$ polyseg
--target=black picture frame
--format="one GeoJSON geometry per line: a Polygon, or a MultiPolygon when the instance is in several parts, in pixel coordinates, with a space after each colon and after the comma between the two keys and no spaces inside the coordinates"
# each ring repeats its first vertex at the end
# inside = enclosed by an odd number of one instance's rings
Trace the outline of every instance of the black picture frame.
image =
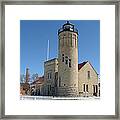
{"type": "Polygon", "coordinates": [[[117,119],[115,120],[120,119],[120,113],[119,108],[120,110],[119,100],[120,102],[119,93],[119,66],[119,49],[120,51],[119,44],[119,40],[120,40],[119,36],[120,32],[119,31],[120,23],[119,19],[120,9],[120,2],[117,0],[104,0],[96,1],[98,0],[93,1],[83,0],[85,1],[80,0],[76,1],[72,0],[67,1],[54,1],[50,0],[46,1],[11,1],[6,1],[2,0],[0,4],[1,4],[1,25],[1,32],[0,37],[1,35],[1,39],[0,41],[1,45],[0,50],[1,48],[1,52],[0,59],[1,57],[0,66],[0,71],[1,69],[0,76],[0,109],[1,107],[0,118],[3,119],[117,119]],[[115,115],[5,115],[5,5],[79,5],[77,4],[82,5],[115,5],[115,115]]]}

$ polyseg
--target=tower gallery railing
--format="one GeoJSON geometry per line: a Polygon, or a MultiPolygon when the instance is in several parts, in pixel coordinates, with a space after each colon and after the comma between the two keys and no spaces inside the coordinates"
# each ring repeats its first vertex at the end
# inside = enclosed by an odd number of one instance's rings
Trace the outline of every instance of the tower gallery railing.
{"type": "Polygon", "coordinates": [[[60,28],[58,31],[58,35],[59,34],[64,31],[69,31],[74,32],[78,34],[78,30],[76,28],[72,29],[69,28],[69,29],[60,28]]]}

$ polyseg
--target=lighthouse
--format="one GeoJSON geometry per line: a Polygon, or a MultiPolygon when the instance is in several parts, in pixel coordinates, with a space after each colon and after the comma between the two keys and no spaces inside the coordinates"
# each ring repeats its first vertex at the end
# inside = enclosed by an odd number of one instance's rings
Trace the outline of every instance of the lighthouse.
{"type": "Polygon", "coordinates": [[[64,96],[71,97],[77,97],[78,95],[78,31],[73,24],[71,24],[68,20],[58,31],[58,42],[59,40],[58,49],[58,78],[57,95],[59,96],[61,96],[66,97],[64,96]]]}

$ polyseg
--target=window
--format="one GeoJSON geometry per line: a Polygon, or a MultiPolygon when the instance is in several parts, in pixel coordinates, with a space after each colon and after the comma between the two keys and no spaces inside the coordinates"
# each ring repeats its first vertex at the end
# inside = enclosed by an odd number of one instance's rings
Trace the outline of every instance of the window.
{"type": "Polygon", "coordinates": [[[88,93],[88,85],[86,85],[86,90],[88,93]]]}
{"type": "Polygon", "coordinates": [[[72,36],[71,34],[70,41],[70,45],[72,48],[72,36]]]}
{"type": "Polygon", "coordinates": [[[50,92],[51,90],[51,84],[50,86],[50,92]]]}
{"type": "Polygon", "coordinates": [[[52,74],[50,72],[50,78],[49,76],[50,80],[52,78],[52,74]]]}
{"type": "Polygon", "coordinates": [[[99,97],[100,95],[100,89],[99,91],[99,97]]]}
{"type": "Polygon", "coordinates": [[[59,88],[61,85],[61,77],[59,77],[59,88]]]}
{"type": "Polygon", "coordinates": [[[58,72],[55,72],[55,80],[59,79],[58,78],[58,72]]]}
{"type": "Polygon", "coordinates": [[[68,57],[66,55],[65,60],[65,64],[68,64],[68,57]]]}
{"type": "Polygon", "coordinates": [[[49,72],[48,74],[48,80],[49,78],[49,72]]]}
{"type": "Polygon", "coordinates": [[[100,88],[100,83],[98,84],[99,86],[100,88]]]}
{"type": "Polygon", "coordinates": [[[58,77],[58,72],[56,72],[55,75],[55,87],[57,87],[58,77]]]}
{"type": "Polygon", "coordinates": [[[49,96],[50,91],[49,90],[49,84],[47,89],[48,91],[47,90],[49,96]]]}
{"type": "Polygon", "coordinates": [[[93,93],[95,93],[95,85],[93,85],[93,93]]]}
{"type": "Polygon", "coordinates": [[[64,85],[65,87],[65,84],[64,85]]]}
{"type": "Polygon", "coordinates": [[[83,84],[83,90],[85,93],[85,84],[83,84]]]}
{"type": "Polygon", "coordinates": [[[52,72],[48,73],[48,79],[51,79],[52,77],[52,73],[50,73],[52,72]]]}
{"type": "Polygon", "coordinates": [[[71,59],[69,59],[69,67],[71,67],[71,59]]]}
{"type": "Polygon", "coordinates": [[[98,86],[96,84],[96,93],[98,93],[98,86]]]}
{"type": "Polygon", "coordinates": [[[62,54],[62,62],[64,62],[64,54],[62,54]]]}
{"type": "Polygon", "coordinates": [[[88,71],[88,79],[90,79],[90,71],[88,71]]]}

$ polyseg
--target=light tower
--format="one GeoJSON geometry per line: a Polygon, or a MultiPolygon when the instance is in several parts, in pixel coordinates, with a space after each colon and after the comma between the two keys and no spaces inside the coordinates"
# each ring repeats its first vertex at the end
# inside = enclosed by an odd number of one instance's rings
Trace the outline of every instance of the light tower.
{"type": "Polygon", "coordinates": [[[75,28],[73,24],[69,23],[69,21],[67,21],[67,23],[62,26],[63,27],[58,30],[58,37],[59,41],[58,48],[58,84],[57,95],[60,96],[74,97],[78,96],[78,30],[76,29],[75,28]]]}

